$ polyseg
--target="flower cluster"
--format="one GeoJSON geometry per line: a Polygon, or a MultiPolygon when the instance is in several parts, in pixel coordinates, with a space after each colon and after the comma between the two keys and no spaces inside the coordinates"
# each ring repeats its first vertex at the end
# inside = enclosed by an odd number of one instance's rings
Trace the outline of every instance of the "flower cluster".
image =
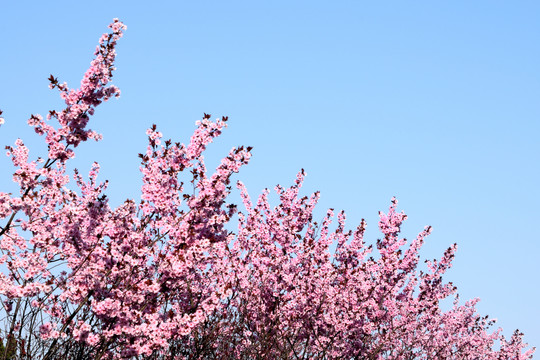
{"type": "Polygon", "coordinates": [[[99,140],[102,136],[86,127],[98,104],[121,93],[110,83],[116,54],[115,47],[126,26],[115,18],[110,33],[102,35],[93,60],[77,91],[50,75],[50,87],[58,89],[67,106],[61,111],[50,111],[48,116],[32,115],[28,121],[38,134],[44,135],[49,151],[46,159],[29,160],[29,150],[20,139],[6,149],[16,169],[12,177],[21,190],[18,194],[0,192],[0,261],[0,297],[3,328],[0,337],[8,340],[0,349],[2,359],[271,359],[528,359],[534,350],[527,350],[518,331],[508,340],[497,330],[489,332],[494,322],[475,313],[476,299],[461,305],[454,285],[443,281],[444,272],[450,267],[457,245],[450,246],[439,261],[428,262],[428,272],[419,271],[419,250],[432,229],[428,227],[410,242],[398,236],[406,214],[396,211],[397,201],[393,199],[388,213],[380,213],[379,230],[383,233],[375,248],[364,243],[365,221],[353,231],[346,229],[346,213],[330,210],[319,224],[312,219],[319,194],[301,197],[300,192],[305,174],[302,169],[291,188],[276,186],[280,204],[271,207],[268,189],[253,203],[243,183],[237,182],[245,210],[240,212],[226,200],[232,190],[231,179],[251,158],[251,147],[233,148],[212,174],[207,171],[202,154],[227,125],[227,117],[213,121],[206,113],[187,144],[165,141],[155,125],[148,129],[148,148],[140,157],[142,178],[141,201],[127,200],[116,209],[110,207],[105,193],[107,182],[98,182],[99,165],[94,163],[87,178],[75,171],[73,178],[77,192],[66,172],[66,162],[74,157],[77,145],[89,139],[99,140]],[[445,312],[439,302],[451,296],[454,306],[445,312]],[[227,226],[237,214],[239,222],[235,233],[227,226]]]}

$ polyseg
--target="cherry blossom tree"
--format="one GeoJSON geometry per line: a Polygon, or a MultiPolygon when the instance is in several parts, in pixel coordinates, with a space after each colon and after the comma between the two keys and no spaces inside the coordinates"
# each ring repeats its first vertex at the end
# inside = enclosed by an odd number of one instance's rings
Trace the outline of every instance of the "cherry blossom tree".
{"type": "Polygon", "coordinates": [[[66,164],[75,157],[77,147],[89,139],[99,141],[102,136],[87,126],[97,106],[121,93],[111,82],[117,43],[126,27],[116,19],[108,27],[112,30],[100,38],[95,57],[76,91],[50,75],[50,88],[58,90],[66,105],[63,110],[49,112],[48,116],[31,115],[28,123],[49,147],[45,157],[30,161],[29,150],[20,139],[6,148],[15,168],[13,179],[20,189],[18,194],[0,192],[0,267],[1,336],[0,359],[412,359],[525,359],[533,357],[518,330],[507,340],[498,329],[492,330],[494,321],[475,313],[476,299],[461,304],[455,287],[442,279],[456,252],[456,244],[450,246],[439,260],[427,261],[427,271],[419,270],[419,250],[432,228],[426,227],[412,242],[400,237],[400,227],[407,215],[396,210],[397,201],[393,198],[388,213],[380,213],[379,228],[383,235],[375,247],[364,242],[365,221],[353,231],[346,229],[345,213],[330,210],[320,223],[313,220],[313,211],[320,194],[303,197],[299,194],[305,174],[302,169],[291,188],[276,187],[280,204],[271,207],[267,190],[253,204],[242,182],[236,182],[244,205],[241,211],[226,201],[233,188],[231,177],[250,160],[250,147],[233,148],[213,173],[206,170],[202,152],[226,127],[227,117],[212,121],[206,113],[186,145],[165,140],[155,125],[148,129],[148,147],[141,157],[142,185],[140,203],[129,199],[116,209],[110,208],[106,194],[107,182],[98,182],[99,165],[94,163],[88,176],[67,174],[66,164]],[[442,310],[441,300],[454,299],[451,309],[442,310]],[[232,232],[229,225],[238,216],[237,230],[232,232]]]}

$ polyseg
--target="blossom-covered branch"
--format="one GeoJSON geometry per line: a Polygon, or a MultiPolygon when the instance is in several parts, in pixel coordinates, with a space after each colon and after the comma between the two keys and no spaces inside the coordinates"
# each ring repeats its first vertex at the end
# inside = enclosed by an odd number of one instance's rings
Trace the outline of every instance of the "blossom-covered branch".
{"type": "Polygon", "coordinates": [[[121,93],[111,82],[117,43],[126,27],[116,18],[102,37],[79,89],[74,90],[51,75],[50,88],[58,90],[67,107],[60,111],[51,110],[46,118],[33,114],[28,122],[49,146],[46,159],[30,160],[29,150],[21,139],[6,148],[15,168],[12,178],[20,190],[18,194],[0,192],[0,304],[1,336],[0,359],[404,359],[529,359],[535,349],[527,349],[518,330],[507,340],[499,329],[492,331],[493,321],[476,313],[476,299],[461,304],[455,286],[442,278],[451,265],[457,246],[452,244],[439,260],[427,262],[428,272],[419,271],[419,251],[432,228],[426,227],[412,242],[400,237],[401,226],[407,215],[397,211],[397,200],[392,199],[388,213],[380,212],[381,239],[369,246],[363,238],[367,224],[363,220],[355,230],[346,230],[346,213],[330,209],[319,224],[312,215],[320,194],[299,195],[305,174],[302,169],[291,188],[277,186],[278,206],[271,206],[267,189],[253,202],[241,181],[236,183],[245,209],[240,212],[226,201],[233,190],[232,178],[251,158],[251,147],[234,147],[213,172],[207,170],[203,158],[204,150],[228,126],[226,117],[214,121],[205,113],[187,144],[165,140],[154,124],[148,131],[148,148],[140,154],[142,181],[140,201],[128,200],[115,209],[110,208],[106,194],[107,182],[98,182],[99,165],[95,162],[86,178],[76,170],[71,179],[65,164],[75,156],[76,148],[89,139],[99,140],[102,136],[87,127],[99,104],[121,93]],[[453,307],[443,311],[440,300],[453,298],[453,307]],[[238,217],[235,233],[229,225],[238,217]]]}

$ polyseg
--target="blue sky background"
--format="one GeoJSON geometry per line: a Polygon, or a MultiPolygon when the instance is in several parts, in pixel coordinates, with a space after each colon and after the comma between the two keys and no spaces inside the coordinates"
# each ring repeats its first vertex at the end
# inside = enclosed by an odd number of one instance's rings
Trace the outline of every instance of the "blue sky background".
{"type": "MultiPolygon", "coordinates": [[[[253,145],[253,161],[235,177],[245,182],[254,197],[265,187],[291,184],[300,168],[306,168],[305,195],[320,189],[322,196],[317,215],[321,218],[328,207],[346,210],[351,228],[363,217],[368,221],[367,241],[377,240],[377,210],[386,210],[394,194],[409,217],[402,231],[410,239],[427,225],[435,227],[422,252],[425,258],[438,258],[453,241],[460,245],[454,264],[446,279],[457,284],[462,300],[480,296],[479,312],[498,318],[507,335],[518,327],[531,345],[540,346],[540,245],[539,241],[540,79],[540,3],[532,1],[376,2],[344,1],[200,1],[124,2],[23,1],[3,4],[0,16],[0,105],[7,123],[0,128],[0,144],[11,144],[20,136],[36,156],[45,155],[40,139],[25,123],[29,116],[63,106],[56,92],[47,88],[50,73],[76,88],[89,63],[98,40],[112,18],[119,17],[129,27],[119,46],[114,83],[122,89],[122,97],[99,108],[90,126],[105,135],[102,142],[81,145],[75,166],[87,173],[93,160],[102,164],[101,178],[111,180],[108,194],[114,206],[127,198],[138,198],[140,182],[138,153],[146,149],[145,129],[155,122],[167,138],[187,142],[203,112],[229,116],[230,126],[205,155],[210,169],[215,167],[233,145],[253,145]]],[[[13,191],[8,158],[0,156],[0,191],[13,191]]]]}

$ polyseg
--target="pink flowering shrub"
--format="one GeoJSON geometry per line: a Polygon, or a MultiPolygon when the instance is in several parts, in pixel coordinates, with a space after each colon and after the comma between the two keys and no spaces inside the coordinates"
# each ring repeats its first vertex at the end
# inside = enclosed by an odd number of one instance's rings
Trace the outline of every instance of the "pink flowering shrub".
{"type": "Polygon", "coordinates": [[[147,131],[149,144],[145,154],[140,154],[143,183],[140,203],[129,199],[116,209],[110,208],[104,192],[108,184],[97,181],[99,166],[95,162],[87,178],[75,171],[73,178],[79,190],[70,190],[66,163],[75,156],[76,147],[88,139],[101,140],[101,135],[87,127],[97,105],[121,93],[110,83],[116,54],[115,47],[126,27],[116,19],[110,26],[111,32],[102,36],[90,67],[76,91],[50,75],[50,87],[58,90],[67,107],[60,111],[50,111],[46,119],[33,114],[28,122],[49,146],[46,159],[29,160],[28,149],[20,139],[6,149],[16,169],[12,177],[21,190],[17,195],[0,192],[0,266],[1,336],[0,359],[415,359],[525,359],[533,357],[517,330],[509,340],[501,335],[501,330],[489,331],[494,322],[475,313],[476,299],[460,305],[454,285],[442,281],[457,248],[454,243],[438,261],[428,262],[428,272],[418,271],[419,251],[431,228],[424,229],[411,243],[399,237],[400,227],[406,216],[396,210],[397,201],[393,199],[388,213],[380,213],[379,227],[382,233],[375,250],[364,243],[364,221],[353,232],[345,229],[345,213],[337,213],[337,226],[331,226],[335,214],[330,210],[320,224],[312,220],[319,193],[303,198],[299,194],[305,172],[300,172],[291,188],[276,187],[280,203],[274,208],[269,203],[267,190],[253,203],[242,183],[237,182],[245,210],[240,212],[225,200],[231,191],[231,176],[250,160],[250,148],[234,148],[212,174],[206,170],[202,156],[206,146],[221,134],[228,118],[213,121],[205,114],[187,145],[164,140],[155,125],[147,131]],[[455,305],[445,312],[440,308],[440,301],[453,296],[455,305]],[[236,233],[225,227],[236,212],[239,218],[236,233]],[[184,181],[189,181],[196,191],[184,192],[184,181]]]}

